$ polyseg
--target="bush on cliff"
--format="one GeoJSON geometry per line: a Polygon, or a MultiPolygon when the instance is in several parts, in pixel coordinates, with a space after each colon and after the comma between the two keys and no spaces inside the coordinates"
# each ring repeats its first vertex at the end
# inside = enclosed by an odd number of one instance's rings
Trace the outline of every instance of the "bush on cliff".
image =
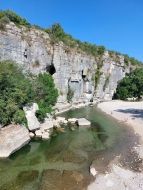
{"type": "Polygon", "coordinates": [[[23,74],[21,69],[15,64],[9,61],[6,62],[0,62],[0,124],[4,125],[8,125],[12,122],[16,123],[25,124],[26,122],[25,113],[24,115],[23,106],[24,106],[33,102],[37,102],[39,106],[39,110],[37,114],[38,115],[40,120],[43,120],[46,115],[46,113],[51,111],[52,107],[56,102],[58,95],[58,93],[54,85],[53,77],[46,73],[42,74],[40,74],[37,76],[27,76],[27,77],[23,74]]]}
{"type": "Polygon", "coordinates": [[[127,74],[125,78],[120,81],[117,87],[116,93],[114,95],[114,99],[118,99],[125,100],[128,98],[132,98],[134,97],[140,99],[143,94],[143,69],[141,68],[139,69],[137,69],[133,71],[129,74],[127,74]]]}
{"type": "Polygon", "coordinates": [[[1,19],[5,18],[6,20],[6,18],[10,21],[16,24],[17,25],[22,25],[28,27],[32,26],[30,25],[31,24],[27,22],[26,19],[23,18],[18,15],[14,12],[10,10],[6,10],[4,11],[0,11],[0,19],[1,19]]]}
{"type": "Polygon", "coordinates": [[[64,32],[64,31],[60,24],[56,23],[57,24],[52,25],[52,27],[44,30],[49,34],[52,41],[52,43],[59,43],[57,42],[61,41],[66,45],[72,48],[78,48],[76,49],[81,50],[87,53],[88,54],[90,54],[94,56],[103,55],[105,50],[105,47],[103,46],[97,46],[94,44],[93,44],[86,42],[82,42],[79,40],[75,39],[70,35],[64,32]]]}
{"type": "Polygon", "coordinates": [[[40,121],[43,121],[46,116],[46,113],[48,113],[52,111],[52,106],[54,106],[57,100],[58,95],[58,91],[55,87],[54,81],[51,75],[46,73],[42,73],[44,74],[39,74],[37,78],[36,78],[34,82],[35,94],[35,100],[38,104],[39,105],[39,109],[36,113],[37,116],[40,121]]]}

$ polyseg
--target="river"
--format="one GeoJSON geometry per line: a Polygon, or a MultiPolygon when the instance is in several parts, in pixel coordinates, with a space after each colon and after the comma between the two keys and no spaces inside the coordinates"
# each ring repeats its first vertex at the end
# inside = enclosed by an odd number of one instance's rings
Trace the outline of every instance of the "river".
{"type": "MultiPolygon", "coordinates": [[[[89,167],[93,162],[98,172],[105,172],[108,168],[108,163],[117,156],[121,155],[121,160],[125,160],[127,154],[127,150],[130,150],[138,140],[131,129],[104,114],[95,107],[87,107],[79,109],[71,110],[61,115],[67,118],[75,117],[78,118],[82,117],[86,118],[92,122],[92,127],[84,129],[76,129],[72,131],[66,126],[65,132],[52,137],[49,141],[33,141],[23,148],[15,153],[9,159],[0,160],[0,190],[86,190],[88,185],[93,181],[93,177],[89,174],[89,167]]],[[[128,168],[128,159],[125,164],[128,168]]]]}

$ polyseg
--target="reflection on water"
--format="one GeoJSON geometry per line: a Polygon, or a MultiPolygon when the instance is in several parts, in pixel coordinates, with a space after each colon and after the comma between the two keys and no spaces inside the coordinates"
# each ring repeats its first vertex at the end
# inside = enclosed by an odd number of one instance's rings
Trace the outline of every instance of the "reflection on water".
{"type": "Polygon", "coordinates": [[[127,129],[123,127],[103,114],[99,112],[96,108],[92,107],[87,107],[77,110],[69,111],[63,115],[67,118],[72,117],[84,117],[88,119],[92,122],[92,127],[88,129],[84,129],[71,131],[67,126],[65,132],[53,137],[48,141],[34,141],[16,153],[12,155],[9,159],[1,160],[0,163],[0,190],[69,190],[85,190],[92,179],[89,173],[89,167],[94,159],[96,166],[99,171],[104,171],[107,165],[112,158],[127,148],[132,145],[128,140],[128,133],[127,129]]]}

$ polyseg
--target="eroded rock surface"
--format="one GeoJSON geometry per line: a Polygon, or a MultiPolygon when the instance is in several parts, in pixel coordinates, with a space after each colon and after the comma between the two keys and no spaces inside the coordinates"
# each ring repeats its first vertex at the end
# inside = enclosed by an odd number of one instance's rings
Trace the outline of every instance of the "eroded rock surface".
{"type": "Polygon", "coordinates": [[[29,133],[26,127],[18,125],[10,125],[8,126],[0,129],[0,158],[5,158],[9,156],[13,153],[18,150],[25,145],[30,141],[29,133]]]}
{"type": "Polygon", "coordinates": [[[122,79],[125,75],[130,69],[130,64],[125,66],[124,56],[120,56],[116,55],[114,57],[110,55],[108,51],[99,57],[95,57],[84,52],[79,51],[75,48],[70,48],[65,45],[61,42],[53,45],[49,36],[46,32],[33,28],[17,27],[15,24],[11,23],[6,26],[6,31],[0,31],[0,60],[12,60],[19,64],[25,70],[32,73],[37,74],[41,72],[48,72],[53,75],[54,80],[57,87],[59,91],[58,103],[67,103],[67,95],[69,91],[69,87],[74,93],[73,102],[80,103],[85,102],[89,102],[93,97],[99,99],[111,100],[114,92],[117,86],[117,82],[122,79]],[[99,81],[95,88],[94,80],[96,73],[99,64],[101,64],[100,72],[99,81]]]}

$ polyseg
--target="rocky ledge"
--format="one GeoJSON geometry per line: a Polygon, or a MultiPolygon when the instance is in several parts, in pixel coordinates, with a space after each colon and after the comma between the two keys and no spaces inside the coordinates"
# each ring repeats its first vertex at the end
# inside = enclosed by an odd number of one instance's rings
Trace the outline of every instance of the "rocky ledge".
{"type": "Polygon", "coordinates": [[[18,150],[25,145],[30,141],[29,132],[25,127],[18,125],[10,125],[6,127],[0,129],[0,158],[5,158],[9,156],[13,153],[18,150]]]}
{"type": "Polygon", "coordinates": [[[31,107],[25,107],[24,109],[27,120],[28,125],[27,128],[24,126],[12,124],[8,126],[0,128],[0,158],[5,158],[10,156],[10,155],[18,150],[28,143],[32,138],[46,140],[50,139],[50,136],[54,128],[55,131],[55,129],[60,132],[64,132],[64,126],[69,125],[73,131],[75,127],[84,128],[90,127],[91,125],[90,121],[89,121],[84,118],[72,118],[68,119],[68,120],[63,117],[56,116],[58,117],[54,118],[50,115],[47,114],[47,117],[43,123],[40,123],[35,115],[36,110],[38,110],[38,105],[34,103],[31,107]]]}

